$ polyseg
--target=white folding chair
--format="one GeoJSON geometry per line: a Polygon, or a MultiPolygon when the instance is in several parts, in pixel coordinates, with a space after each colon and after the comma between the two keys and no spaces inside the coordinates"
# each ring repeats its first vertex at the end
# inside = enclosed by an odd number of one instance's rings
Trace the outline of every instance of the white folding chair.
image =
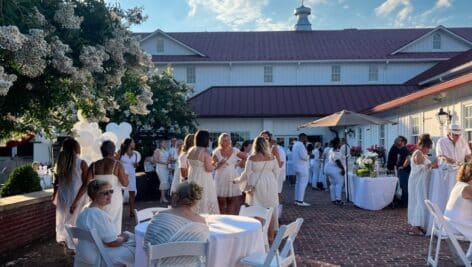
{"type": "Polygon", "coordinates": [[[263,219],[262,229],[264,238],[265,248],[266,252],[269,249],[268,234],[269,225],[272,218],[273,208],[266,208],[258,206],[251,206],[247,207],[243,204],[240,209],[239,215],[244,216],[263,219]]]}
{"type": "Polygon", "coordinates": [[[467,240],[464,236],[458,233],[455,233],[451,227],[448,221],[444,219],[442,212],[438,206],[434,203],[427,199],[424,200],[425,204],[427,208],[433,217],[433,224],[432,228],[430,241],[428,249],[428,253],[427,264],[434,267],[438,266],[439,256],[440,249],[442,240],[446,240],[449,246],[453,252],[462,262],[466,267],[471,267],[471,263],[468,260],[458,241],[459,240],[467,240]],[[434,256],[432,256],[432,252],[434,244],[435,237],[437,237],[436,246],[436,250],[434,256]]]}
{"type": "Polygon", "coordinates": [[[155,215],[160,212],[164,210],[166,210],[169,208],[154,207],[152,208],[146,208],[138,211],[137,209],[134,209],[133,214],[134,212],[135,220],[136,224],[149,220],[155,215]]]}
{"type": "MultiPolygon", "coordinates": [[[[96,245],[98,251],[102,261],[108,267],[112,267],[114,266],[111,258],[106,251],[103,243],[99,237],[95,229],[91,229],[90,231],[75,227],[65,224],[65,228],[69,235],[72,240],[78,239],[80,240],[87,241],[91,243],[96,245]]],[[[82,266],[75,259],[74,261],[74,266],[82,266]]],[[[74,244],[76,247],[76,243],[74,240],[74,244]]]]}
{"type": "Polygon", "coordinates": [[[296,263],[295,253],[293,243],[298,233],[303,222],[303,218],[299,218],[294,222],[293,222],[288,225],[284,225],[280,227],[276,237],[268,253],[257,253],[241,259],[241,264],[249,266],[265,267],[269,267],[276,266],[277,267],[293,265],[295,267],[297,266],[296,263]],[[281,252],[279,252],[279,247],[281,246],[283,239],[285,242],[281,252]]]}
{"type": "Polygon", "coordinates": [[[174,242],[155,245],[151,245],[148,241],[146,251],[148,258],[148,267],[159,267],[162,259],[173,257],[187,256],[191,256],[200,257],[201,264],[197,266],[207,266],[206,264],[208,252],[208,241],[184,241],[180,242],[174,242]]]}

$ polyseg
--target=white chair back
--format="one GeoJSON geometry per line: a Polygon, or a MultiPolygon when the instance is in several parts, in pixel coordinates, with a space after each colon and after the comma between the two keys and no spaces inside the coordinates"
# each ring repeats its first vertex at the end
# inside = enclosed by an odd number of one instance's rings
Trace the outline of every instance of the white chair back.
{"type": "Polygon", "coordinates": [[[148,241],[147,246],[148,266],[159,267],[162,259],[173,257],[186,256],[194,256],[198,257],[202,260],[202,264],[199,266],[206,266],[206,262],[208,253],[208,241],[184,241],[180,242],[174,242],[155,245],[151,245],[148,241]]]}
{"type": "Polygon", "coordinates": [[[146,208],[138,211],[137,209],[134,209],[134,213],[135,219],[136,224],[149,220],[155,215],[160,212],[164,210],[167,210],[168,208],[157,207],[153,207],[151,208],[146,208]]]}
{"type": "Polygon", "coordinates": [[[239,215],[244,216],[263,219],[262,229],[263,233],[266,250],[266,252],[269,248],[268,235],[268,230],[270,222],[272,218],[272,215],[274,211],[273,208],[266,208],[258,206],[251,206],[247,207],[243,204],[240,209],[239,215]]]}
{"type": "Polygon", "coordinates": [[[263,266],[270,266],[275,256],[276,266],[288,266],[292,264],[296,267],[295,251],[294,250],[293,243],[299,231],[304,220],[302,218],[298,218],[295,222],[289,223],[291,224],[281,226],[264,262],[263,266]],[[284,239],[285,243],[282,249],[283,250],[279,250],[281,244],[284,239]]]}
{"type": "Polygon", "coordinates": [[[434,267],[438,266],[440,248],[442,239],[446,239],[448,242],[450,247],[454,252],[458,258],[462,261],[465,266],[471,267],[471,263],[468,260],[458,241],[458,238],[464,240],[465,238],[459,234],[455,234],[450,225],[449,222],[444,219],[441,209],[434,203],[427,199],[424,200],[425,204],[427,208],[433,217],[433,223],[430,242],[428,250],[428,254],[427,263],[434,267]],[[432,248],[434,241],[435,236],[437,236],[437,241],[435,255],[436,256],[432,257],[432,248]]]}
{"type": "Polygon", "coordinates": [[[76,244],[75,239],[86,241],[96,245],[97,249],[102,260],[105,264],[108,267],[113,267],[113,263],[112,260],[105,250],[105,247],[103,243],[99,237],[95,229],[91,229],[90,231],[75,227],[73,227],[67,224],[66,223],[65,228],[69,235],[72,240],[74,240],[74,244],[77,248],[76,244]]]}

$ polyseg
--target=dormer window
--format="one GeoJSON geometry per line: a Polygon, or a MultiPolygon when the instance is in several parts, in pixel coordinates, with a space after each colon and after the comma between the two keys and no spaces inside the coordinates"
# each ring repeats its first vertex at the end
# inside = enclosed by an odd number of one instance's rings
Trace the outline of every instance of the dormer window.
{"type": "Polygon", "coordinates": [[[164,39],[162,38],[158,38],[156,43],[156,47],[157,53],[163,53],[164,51],[164,39]]]}
{"type": "Polygon", "coordinates": [[[437,33],[433,35],[433,49],[441,49],[441,35],[438,33],[437,33]]]}

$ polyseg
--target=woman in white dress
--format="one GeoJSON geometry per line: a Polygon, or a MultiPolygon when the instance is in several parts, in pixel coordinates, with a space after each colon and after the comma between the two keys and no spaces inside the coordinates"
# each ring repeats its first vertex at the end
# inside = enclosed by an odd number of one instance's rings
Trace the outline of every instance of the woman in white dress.
{"type": "Polygon", "coordinates": [[[424,201],[427,197],[426,190],[426,180],[430,173],[431,169],[437,167],[437,162],[431,162],[428,158],[428,154],[432,146],[432,141],[429,134],[424,134],[419,137],[417,148],[414,152],[410,160],[411,170],[408,181],[408,222],[412,227],[408,234],[413,235],[423,235],[427,232],[422,228],[425,224],[426,212],[424,201]]]}
{"type": "MultiPolygon", "coordinates": [[[[113,200],[113,195],[117,194],[121,195],[121,191],[116,192],[108,181],[100,180],[93,180],[89,182],[87,192],[92,201],[89,206],[84,209],[80,214],[77,220],[77,227],[86,230],[90,230],[95,229],[98,236],[104,244],[106,251],[115,265],[126,265],[130,266],[134,265],[135,243],[134,235],[130,233],[123,233],[117,232],[108,215],[104,210],[113,200]]],[[[74,258],[74,266],[105,266],[100,257],[95,244],[79,239],[76,254],[74,258]]]]}
{"type": "Polygon", "coordinates": [[[221,214],[228,214],[237,215],[239,212],[239,208],[242,203],[241,199],[242,193],[238,185],[233,184],[232,181],[238,176],[237,171],[237,167],[240,160],[246,158],[245,154],[232,146],[231,136],[227,133],[221,133],[218,139],[218,146],[215,150],[212,157],[214,166],[218,164],[221,166],[216,169],[214,178],[215,180],[219,206],[221,214]]]}
{"type": "MultiPolygon", "coordinates": [[[[278,178],[280,170],[277,160],[270,151],[269,142],[263,137],[259,136],[254,140],[253,147],[253,153],[248,159],[243,174],[233,182],[240,183],[242,190],[252,188],[252,190],[246,192],[246,203],[252,206],[259,206],[276,210],[279,204],[278,193],[278,178]]],[[[268,239],[270,243],[273,241],[275,234],[275,229],[278,225],[276,212],[274,212],[268,230],[268,239]]]]}
{"type": "Polygon", "coordinates": [[[169,176],[169,167],[168,169],[170,163],[169,158],[169,154],[167,150],[167,143],[165,140],[161,140],[157,149],[154,151],[153,160],[156,165],[156,172],[158,176],[160,184],[159,189],[161,193],[160,196],[160,203],[167,203],[169,202],[166,197],[166,190],[170,189],[169,176]]]}
{"type": "Polygon", "coordinates": [[[200,130],[195,134],[194,145],[189,151],[187,157],[187,161],[189,165],[188,176],[188,182],[194,182],[203,188],[202,198],[197,203],[194,207],[194,211],[200,214],[219,214],[219,210],[215,184],[212,175],[213,170],[221,166],[223,164],[219,163],[215,166],[213,165],[211,157],[208,151],[209,142],[210,136],[208,131],[200,130]]]}
{"type": "Polygon", "coordinates": [[[340,151],[340,138],[334,138],[331,142],[332,147],[326,160],[328,161],[325,163],[324,170],[325,174],[329,177],[330,185],[330,195],[332,203],[336,205],[344,205],[344,202],[342,200],[342,188],[344,184],[345,166],[343,165],[345,161],[344,157],[340,151]]]}
{"type": "Polygon", "coordinates": [[[194,143],[194,139],[195,135],[193,134],[187,134],[184,139],[184,143],[181,147],[177,162],[177,168],[174,175],[174,180],[172,184],[171,191],[172,194],[175,193],[177,188],[179,184],[187,180],[188,178],[188,171],[187,154],[190,148],[192,148],[194,143]]]}
{"type": "Polygon", "coordinates": [[[122,228],[123,198],[121,191],[123,187],[127,187],[129,183],[127,174],[126,174],[123,166],[119,161],[115,160],[115,144],[111,141],[108,140],[103,142],[100,148],[103,158],[91,164],[88,170],[88,179],[96,179],[106,181],[111,185],[115,193],[112,197],[111,204],[104,207],[103,210],[108,213],[110,219],[113,225],[115,225],[115,231],[120,233],[122,228]]]}
{"type": "Polygon", "coordinates": [[[54,189],[52,198],[53,202],[56,206],[56,241],[63,244],[72,249],[74,247],[64,227],[65,224],[75,226],[77,217],[83,207],[86,203],[86,198],[83,193],[78,197],[76,203],[74,201],[81,186],[87,182],[87,163],[80,158],[80,146],[78,142],[72,138],[68,138],[64,142],[56,164],[55,173],[54,189]]]}
{"type": "Polygon", "coordinates": [[[451,224],[454,229],[466,237],[471,243],[467,252],[466,255],[469,261],[472,261],[472,162],[462,164],[458,172],[456,178],[457,182],[451,191],[444,214],[445,219],[451,224]]]}
{"type": "Polygon", "coordinates": [[[178,160],[182,151],[183,144],[183,140],[180,139],[175,142],[175,158],[174,162],[175,162],[173,165],[174,167],[172,175],[173,179],[171,184],[170,195],[175,192],[178,185],[181,181],[181,177],[179,164],[178,160]]]}
{"type": "MultiPolygon", "coordinates": [[[[144,245],[149,243],[152,245],[163,244],[171,242],[194,241],[204,241],[208,240],[209,234],[209,229],[204,218],[198,214],[194,213],[193,208],[202,197],[202,188],[195,183],[183,182],[177,186],[176,191],[172,196],[172,208],[165,211],[160,212],[153,217],[146,231],[144,238],[144,245]]],[[[160,266],[165,267],[169,266],[189,267],[200,266],[202,265],[199,257],[189,256],[176,257],[166,258],[160,262],[160,266]]]]}
{"type": "Polygon", "coordinates": [[[129,216],[134,218],[135,201],[135,197],[137,193],[136,180],[136,169],[141,159],[139,153],[135,149],[135,142],[130,138],[126,138],[122,144],[119,153],[120,157],[120,161],[122,164],[128,177],[129,184],[125,190],[129,192],[129,216]]]}

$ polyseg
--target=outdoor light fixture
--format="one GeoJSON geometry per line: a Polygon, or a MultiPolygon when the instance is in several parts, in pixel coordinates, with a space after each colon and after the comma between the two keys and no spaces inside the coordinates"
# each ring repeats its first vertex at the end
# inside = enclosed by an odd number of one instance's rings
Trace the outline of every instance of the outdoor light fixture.
{"type": "Polygon", "coordinates": [[[443,108],[440,108],[440,109],[436,116],[437,116],[438,122],[439,120],[440,125],[443,125],[447,123],[449,124],[451,122],[452,116],[450,113],[444,111],[443,108]]]}

